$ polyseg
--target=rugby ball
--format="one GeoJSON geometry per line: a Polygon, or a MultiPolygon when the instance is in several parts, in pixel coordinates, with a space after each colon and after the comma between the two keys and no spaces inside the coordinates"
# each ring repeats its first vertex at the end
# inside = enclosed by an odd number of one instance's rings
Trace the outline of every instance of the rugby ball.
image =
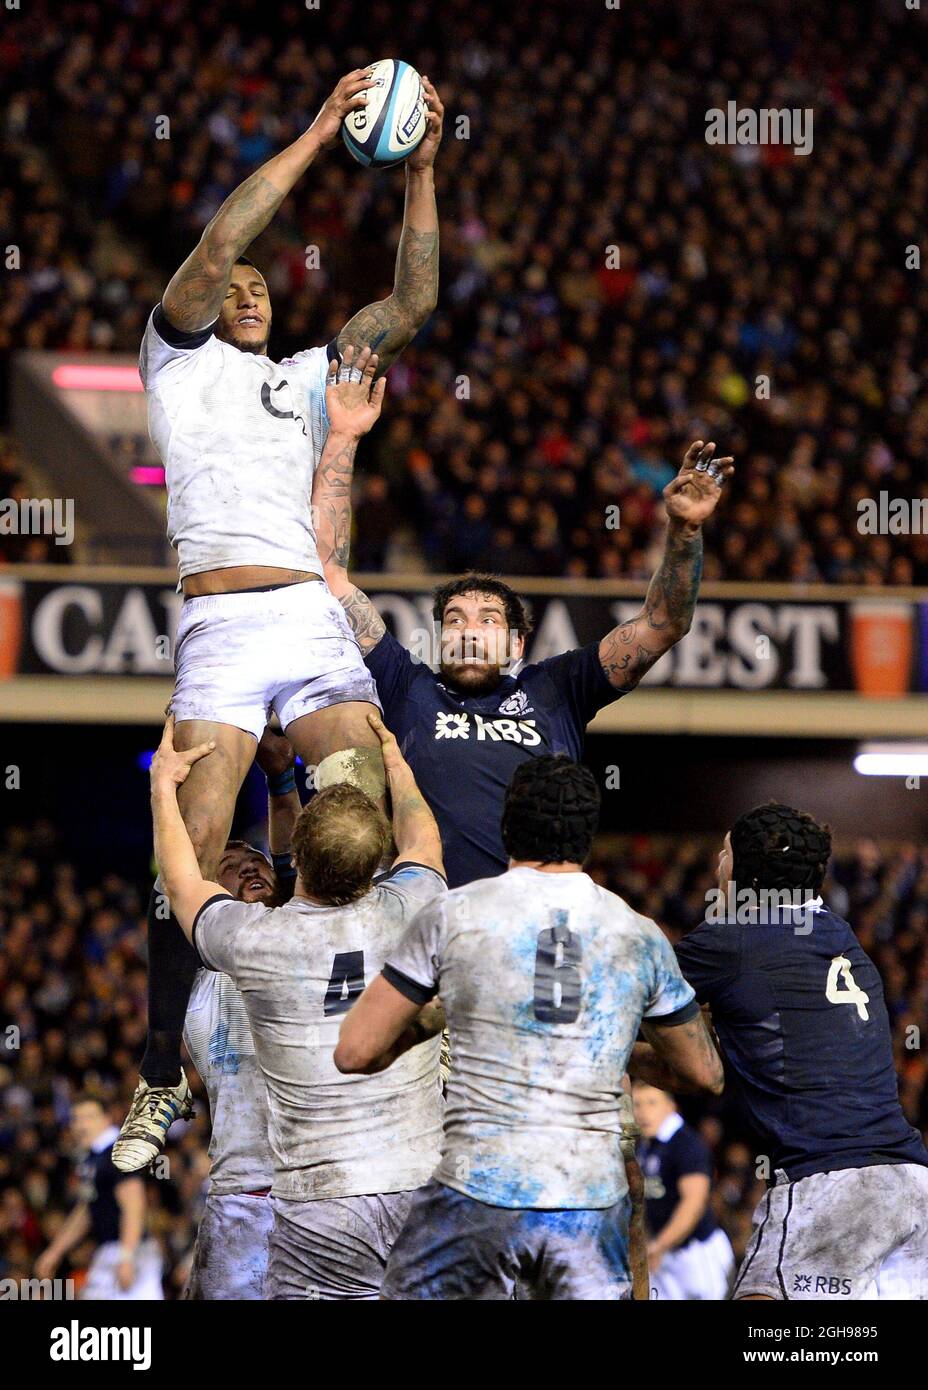
{"type": "Polygon", "coordinates": [[[385,59],[372,64],[371,77],[375,84],[366,90],[367,105],[349,113],[342,122],[342,137],[349,151],[358,162],[368,167],[385,167],[401,162],[418,147],[427,130],[427,108],[420,76],[414,68],[401,60],[385,59]]]}

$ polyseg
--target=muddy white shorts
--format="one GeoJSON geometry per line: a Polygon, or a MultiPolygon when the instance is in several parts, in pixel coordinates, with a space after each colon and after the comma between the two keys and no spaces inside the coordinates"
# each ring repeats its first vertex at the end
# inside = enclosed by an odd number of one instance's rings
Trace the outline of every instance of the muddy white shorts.
{"type": "Polygon", "coordinates": [[[754,1228],[732,1296],[737,1299],[750,1294],[763,1294],[778,1300],[928,1299],[928,1165],[887,1163],[816,1174],[791,1182],[782,1170],[754,1213],[754,1228]]]}
{"type": "Polygon", "coordinates": [[[334,1300],[378,1300],[388,1256],[407,1218],[413,1194],[409,1191],[380,1195],[359,1195],[336,1199],[297,1201],[270,1198],[276,1218],[270,1242],[268,1299],[281,1301],[334,1300]]]}
{"type": "Polygon", "coordinates": [[[310,581],[267,589],[189,598],[184,602],[177,631],[175,651],[175,687],[171,707],[177,721],[198,719],[230,724],[260,738],[272,710],[284,727],[305,714],[348,701],[365,701],[380,707],[374,681],[367,669],[342,607],[322,581],[310,581]]]}
{"type": "Polygon", "coordinates": [[[222,1300],[251,1301],[264,1300],[268,1261],[269,1240],[274,1221],[270,1200],[266,1194],[209,1194],[198,1230],[187,1298],[193,1300],[222,1300]]]}
{"type": "Polygon", "coordinates": [[[613,1301],[629,1299],[628,1229],[630,1205],[627,1195],[610,1208],[591,1210],[511,1209],[491,1206],[432,1180],[413,1195],[408,1219],[391,1252],[381,1297],[401,1301],[508,1301],[512,1299],[546,1301],[613,1301]]]}

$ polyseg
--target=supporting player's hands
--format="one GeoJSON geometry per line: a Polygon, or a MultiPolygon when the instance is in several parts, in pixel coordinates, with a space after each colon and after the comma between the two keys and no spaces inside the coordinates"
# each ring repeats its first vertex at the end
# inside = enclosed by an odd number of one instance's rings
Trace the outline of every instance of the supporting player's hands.
{"type": "Polygon", "coordinates": [[[427,76],[422,75],[422,85],[428,110],[427,115],[428,128],[425,135],[416,149],[406,160],[406,167],[412,171],[420,171],[430,167],[434,162],[442,136],[444,108],[436,89],[427,76]]]}
{"type": "Polygon", "coordinates": [[[385,772],[389,779],[404,772],[411,772],[394,735],[386,726],[379,714],[368,712],[367,717],[368,722],[380,740],[385,772]]]}
{"type": "Polygon", "coordinates": [[[730,456],[714,459],[716,443],[697,440],[687,450],[679,473],[663,491],[668,516],[674,521],[696,528],[702,525],[717,507],[724,481],[734,473],[734,459],[730,456]]]}
{"type": "Polygon", "coordinates": [[[267,725],[256,749],[256,762],[267,778],[279,777],[295,764],[295,753],[292,745],[286,737],[267,725]]]}
{"type": "Polygon", "coordinates": [[[336,141],[343,120],[350,112],[363,108],[366,103],[366,91],[374,84],[370,77],[370,67],[353,70],[340,79],[332,93],[327,99],[309,129],[317,134],[321,147],[329,145],[336,141]]]}
{"type": "Polygon", "coordinates": [[[385,392],[385,377],[374,381],[379,359],[367,344],[358,351],[350,343],[345,349],[341,364],[336,360],[329,365],[326,386],[326,405],[330,434],[358,439],[370,430],[380,415],[385,392]]]}
{"type": "Polygon", "coordinates": [[[150,770],[150,780],[152,792],[163,791],[169,788],[175,790],[186,780],[192,766],[198,761],[212,752],[216,745],[214,740],[202,743],[191,749],[180,751],[175,750],[173,741],[175,721],[173,714],[169,714],[165,724],[161,742],[152,759],[150,770]]]}

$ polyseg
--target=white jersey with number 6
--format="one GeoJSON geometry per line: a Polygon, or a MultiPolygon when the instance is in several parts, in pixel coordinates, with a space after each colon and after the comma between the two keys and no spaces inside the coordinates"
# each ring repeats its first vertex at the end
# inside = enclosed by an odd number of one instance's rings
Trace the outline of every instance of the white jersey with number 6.
{"type": "Polygon", "coordinates": [[[439,1036],[411,1049],[384,1072],[371,1076],[341,1075],[332,1061],[342,1018],[397,945],[417,909],[448,890],[440,873],[411,863],[396,868],[356,903],[340,907],[318,905],[300,897],[275,910],[218,895],[202,908],[194,928],[195,943],[205,967],[230,975],[244,999],[259,1064],[266,1081],[270,1140],[275,1169],[272,1196],[295,1201],[387,1194],[416,1188],[428,1180],[438,1162],[442,1105],[439,1077],[439,1036]]]}
{"type": "Polygon", "coordinates": [[[487,1204],[510,1208],[606,1208],[621,1200],[627,1189],[620,1147],[622,1077],[642,1019],[678,1016],[681,1022],[698,1013],[692,988],[683,980],[670,945],[658,927],[582,872],[551,873],[522,867],[460,887],[421,910],[400,946],[389,954],[384,977],[409,998],[421,1003],[440,992],[450,1031],[452,1064],[447,1096],[442,1162],[434,1177],[440,1182],[487,1204]]]}

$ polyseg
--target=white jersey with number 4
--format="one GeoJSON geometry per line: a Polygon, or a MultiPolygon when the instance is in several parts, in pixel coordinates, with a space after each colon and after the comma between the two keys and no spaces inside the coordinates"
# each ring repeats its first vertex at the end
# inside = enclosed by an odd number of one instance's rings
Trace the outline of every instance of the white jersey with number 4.
{"type": "Polygon", "coordinates": [[[383,878],[358,902],[340,907],[322,906],[297,897],[276,910],[218,895],[202,908],[194,927],[195,944],[205,966],[228,974],[242,994],[267,1092],[270,1140],[275,1166],[272,1196],[297,1201],[410,1191],[428,1181],[438,1161],[441,1129],[438,1036],[411,1049],[384,1072],[372,1076],[342,1075],[332,1061],[342,1018],[400,940],[417,909],[447,889],[443,877],[431,869],[407,863],[383,878]]]}
{"type": "Polygon", "coordinates": [[[180,578],[207,570],[245,565],[268,566],[322,574],[311,517],[311,486],[328,430],[325,400],[327,349],[319,346],[278,362],[241,350],[216,338],[213,326],[196,334],[183,334],[169,325],[159,304],[148,321],[140,352],[140,374],[148,396],[149,433],[165,468],[168,497],[168,538],[178,553],[180,578]]]}

